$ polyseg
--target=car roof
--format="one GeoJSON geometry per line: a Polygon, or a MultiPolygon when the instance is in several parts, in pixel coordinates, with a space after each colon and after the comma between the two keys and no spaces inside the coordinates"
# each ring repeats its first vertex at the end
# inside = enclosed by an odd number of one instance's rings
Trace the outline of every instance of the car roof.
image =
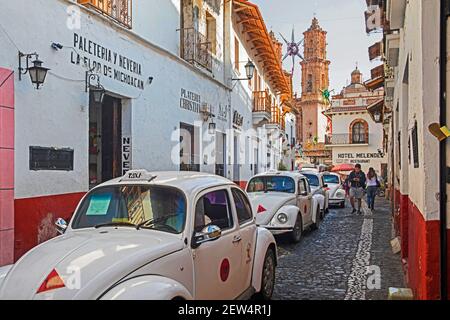
{"type": "Polygon", "coordinates": [[[126,178],[126,176],[114,179],[99,185],[95,188],[117,185],[153,185],[173,187],[180,189],[189,194],[192,193],[196,193],[209,188],[227,185],[232,185],[236,186],[233,182],[223,177],[206,173],[194,172],[170,171],[150,172],[143,170],[135,170],[127,172],[127,176],[130,173],[137,172],[144,173],[152,179],[142,179],[134,181],[126,178]]]}
{"type": "Polygon", "coordinates": [[[288,171],[277,171],[273,170],[275,171],[269,171],[255,175],[253,178],[265,176],[285,176],[293,178],[300,178],[304,177],[300,172],[288,171]]]}
{"type": "Polygon", "coordinates": [[[301,170],[300,173],[303,174],[307,174],[314,175],[318,176],[323,175],[323,172],[319,172],[310,170],[301,170]]]}

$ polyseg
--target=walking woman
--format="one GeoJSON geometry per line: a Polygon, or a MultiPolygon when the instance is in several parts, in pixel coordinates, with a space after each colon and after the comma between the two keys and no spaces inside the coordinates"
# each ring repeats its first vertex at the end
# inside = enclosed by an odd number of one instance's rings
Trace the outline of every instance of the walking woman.
{"type": "Polygon", "coordinates": [[[370,168],[368,173],[367,176],[367,201],[369,208],[369,209],[374,210],[375,200],[375,198],[377,194],[378,188],[380,187],[380,183],[378,179],[377,175],[374,169],[375,168],[370,168]]]}

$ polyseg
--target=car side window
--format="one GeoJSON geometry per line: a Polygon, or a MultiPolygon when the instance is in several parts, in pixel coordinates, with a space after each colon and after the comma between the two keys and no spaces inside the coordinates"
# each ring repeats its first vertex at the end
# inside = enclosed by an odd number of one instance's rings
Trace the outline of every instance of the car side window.
{"type": "Polygon", "coordinates": [[[248,200],[244,194],[243,193],[243,192],[237,189],[233,188],[232,193],[238,218],[238,221],[240,225],[252,220],[253,216],[251,206],[248,200]]]}
{"type": "Polygon", "coordinates": [[[207,225],[215,225],[224,230],[231,229],[233,226],[233,221],[230,208],[230,203],[227,190],[218,190],[206,194],[199,199],[196,205],[195,216],[195,227],[194,225],[195,232],[201,232],[207,225]]]}
{"type": "Polygon", "coordinates": [[[299,179],[299,193],[300,195],[306,192],[307,194],[308,192],[308,190],[307,185],[305,179],[301,179],[300,181],[299,179]]]}

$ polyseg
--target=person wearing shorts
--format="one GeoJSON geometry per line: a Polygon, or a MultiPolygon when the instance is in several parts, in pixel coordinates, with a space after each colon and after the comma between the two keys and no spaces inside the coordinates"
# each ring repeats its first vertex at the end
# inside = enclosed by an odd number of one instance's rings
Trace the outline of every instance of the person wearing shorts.
{"type": "Polygon", "coordinates": [[[351,172],[348,179],[350,184],[350,193],[349,191],[351,206],[352,204],[352,214],[356,213],[361,215],[361,208],[362,200],[365,194],[366,179],[366,175],[364,173],[361,169],[361,165],[356,163],[354,171],[351,172]]]}

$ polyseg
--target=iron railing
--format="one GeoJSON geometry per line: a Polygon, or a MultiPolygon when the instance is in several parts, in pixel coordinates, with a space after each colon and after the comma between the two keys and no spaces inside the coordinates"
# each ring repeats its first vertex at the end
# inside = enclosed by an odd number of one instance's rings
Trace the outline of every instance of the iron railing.
{"type": "Polygon", "coordinates": [[[192,64],[197,64],[211,72],[212,70],[212,45],[210,41],[208,41],[207,37],[202,34],[194,28],[181,28],[182,36],[182,43],[181,52],[182,58],[192,64]]]}
{"type": "Polygon", "coordinates": [[[78,3],[86,6],[98,11],[104,15],[108,16],[116,21],[120,24],[130,29],[132,28],[132,0],[77,0],[78,3]]]}
{"type": "Polygon", "coordinates": [[[369,135],[365,134],[357,135],[352,135],[351,133],[348,133],[344,134],[340,134],[326,135],[325,138],[325,145],[356,145],[369,144],[369,135]]]}

